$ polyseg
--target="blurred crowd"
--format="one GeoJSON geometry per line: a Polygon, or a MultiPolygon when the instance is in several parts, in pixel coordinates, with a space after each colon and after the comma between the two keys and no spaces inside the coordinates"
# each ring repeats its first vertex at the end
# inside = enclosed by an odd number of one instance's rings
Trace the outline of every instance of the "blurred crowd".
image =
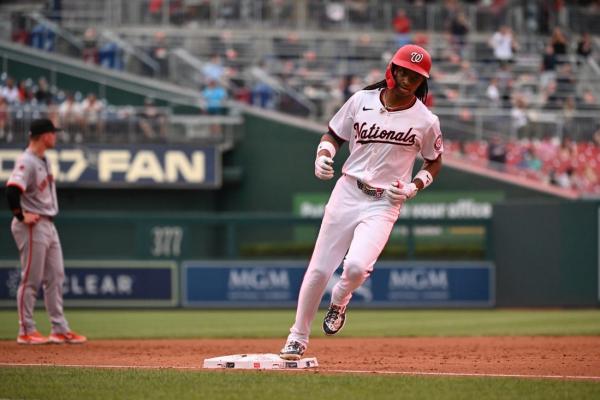
{"type": "Polygon", "coordinates": [[[508,139],[500,135],[494,135],[488,140],[459,141],[445,140],[445,146],[450,154],[459,156],[475,164],[487,166],[496,170],[524,177],[551,184],[562,188],[574,190],[590,195],[600,195],[600,129],[594,133],[594,141],[588,141],[576,142],[567,136],[560,140],[555,137],[548,135],[540,139],[508,139]]]}
{"type": "MultiPolygon", "coordinates": [[[[220,2],[216,9],[211,1],[146,0],[140,3],[139,23],[156,27],[150,35],[122,35],[111,41],[92,26],[78,32],[84,47],[79,55],[84,61],[110,68],[126,70],[131,57],[124,44],[129,43],[144,61],[137,73],[196,87],[206,113],[212,115],[227,114],[228,99],[325,122],[356,91],[383,78],[384,67],[397,47],[412,42],[430,49],[434,61],[426,104],[440,112],[443,128],[452,150],[487,161],[492,160],[488,153],[504,153],[504,161],[494,160],[507,171],[526,171],[529,176],[561,186],[597,192],[599,119],[598,76],[589,76],[588,60],[599,60],[594,48],[600,1],[531,0],[520,2],[505,0],[382,1],[358,0],[323,2],[308,0],[308,19],[316,22],[323,35],[310,36],[298,31],[253,37],[235,30],[258,15],[256,20],[294,24],[298,5],[288,0],[257,1],[233,0],[220,2]],[[176,29],[163,29],[164,25],[202,28],[203,23],[218,28],[217,33],[198,36],[189,50],[202,62],[192,76],[182,74],[173,61],[173,49],[186,46],[176,29]],[[345,27],[349,29],[365,28],[363,33],[347,38],[328,36],[327,31],[345,27]],[[522,20],[519,30],[514,30],[514,8],[520,8],[522,20]],[[383,27],[377,13],[385,9],[393,11],[383,27]],[[569,146],[563,143],[573,143],[570,159],[557,162],[569,146]],[[431,30],[430,5],[436,5],[435,29],[431,30]]],[[[28,32],[18,28],[13,31],[13,40],[48,51],[54,51],[56,37],[39,26],[28,32]]],[[[81,104],[99,101],[81,97],[71,100],[78,104],[77,117],[61,120],[83,132],[93,132],[99,124],[80,109],[81,104]]],[[[164,129],[153,126],[152,131],[140,128],[147,137],[160,137],[164,129]]],[[[57,109],[67,103],[66,93],[63,99],[54,98],[57,109]]],[[[8,105],[13,101],[3,94],[8,105]]]]}
{"type": "Polygon", "coordinates": [[[151,98],[146,98],[143,107],[118,107],[112,106],[92,92],[85,95],[80,92],[73,93],[50,86],[46,78],[41,76],[36,82],[29,78],[17,82],[11,77],[4,74],[0,77],[0,143],[23,142],[26,138],[26,128],[31,120],[44,116],[52,120],[55,125],[65,128],[59,137],[63,143],[101,142],[114,141],[118,142],[139,141],[167,141],[168,110],[156,106],[151,98]]]}

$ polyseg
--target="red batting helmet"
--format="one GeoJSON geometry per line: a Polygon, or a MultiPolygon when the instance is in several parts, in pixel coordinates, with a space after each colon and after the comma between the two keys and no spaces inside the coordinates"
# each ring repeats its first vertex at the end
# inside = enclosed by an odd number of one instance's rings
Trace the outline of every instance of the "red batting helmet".
{"type": "Polygon", "coordinates": [[[423,48],[419,46],[411,44],[403,46],[399,49],[397,51],[390,62],[387,67],[385,76],[388,88],[392,89],[395,85],[395,81],[392,75],[392,71],[391,70],[392,64],[406,68],[416,72],[429,79],[429,70],[430,72],[432,62],[429,53],[423,48]]]}

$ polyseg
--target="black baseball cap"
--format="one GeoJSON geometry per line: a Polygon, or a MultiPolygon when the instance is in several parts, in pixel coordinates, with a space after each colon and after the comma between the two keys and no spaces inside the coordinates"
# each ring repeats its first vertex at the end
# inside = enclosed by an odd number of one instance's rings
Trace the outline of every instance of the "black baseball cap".
{"type": "Polygon", "coordinates": [[[30,136],[33,137],[41,135],[48,132],[54,132],[61,131],[62,128],[55,127],[51,120],[44,118],[36,119],[31,122],[30,129],[30,136]]]}

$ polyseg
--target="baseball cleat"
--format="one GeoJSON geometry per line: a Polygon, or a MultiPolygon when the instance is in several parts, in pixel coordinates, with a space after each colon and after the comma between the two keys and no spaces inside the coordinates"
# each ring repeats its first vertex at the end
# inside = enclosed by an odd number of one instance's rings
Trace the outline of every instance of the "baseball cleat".
{"type": "Polygon", "coordinates": [[[71,331],[64,333],[52,333],[48,338],[49,342],[55,344],[61,344],[65,343],[70,344],[80,344],[84,343],[88,340],[85,336],[77,334],[76,332],[71,331]]]}
{"type": "Polygon", "coordinates": [[[334,335],[340,331],[343,327],[345,323],[346,315],[345,317],[346,307],[344,306],[339,306],[331,304],[325,317],[323,323],[323,330],[325,334],[330,335],[334,335]]]}
{"type": "Polygon", "coordinates": [[[301,343],[293,340],[289,340],[281,350],[279,355],[281,359],[290,360],[299,360],[303,356],[305,352],[307,347],[301,343]]]}
{"type": "Polygon", "coordinates": [[[37,331],[31,333],[18,336],[17,341],[18,344],[37,345],[42,344],[46,344],[50,341],[49,340],[48,338],[42,335],[37,331]]]}

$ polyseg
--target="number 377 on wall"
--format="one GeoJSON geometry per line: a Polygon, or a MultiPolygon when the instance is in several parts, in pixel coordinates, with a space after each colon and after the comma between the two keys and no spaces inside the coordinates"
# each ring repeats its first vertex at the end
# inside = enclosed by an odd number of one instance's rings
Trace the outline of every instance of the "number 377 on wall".
{"type": "Polygon", "coordinates": [[[181,255],[182,244],[184,235],[184,229],[180,226],[154,226],[151,230],[151,243],[150,252],[153,257],[177,257],[181,255]]]}

